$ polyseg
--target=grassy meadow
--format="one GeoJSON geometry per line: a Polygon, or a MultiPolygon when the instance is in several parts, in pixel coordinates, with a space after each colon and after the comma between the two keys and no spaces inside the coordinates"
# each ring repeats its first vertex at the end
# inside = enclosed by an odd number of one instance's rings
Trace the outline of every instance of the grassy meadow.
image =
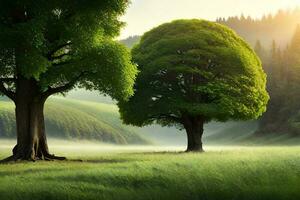
{"type": "MultiPolygon", "coordinates": [[[[50,140],[51,151],[56,154],[67,156],[70,160],[59,162],[23,162],[15,164],[0,164],[0,199],[6,200],[73,199],[83,200],[98,199],[114,200],[121,199],[160,199],[169,200],[182,199],[191,200],[195,199],[246,200],[250,199],[273,200],[295,200],[300,199],[300,146],[287,147],[241,147],[237,146],[215,147],[206,147],[207,152],[203,154],[183,153],[184,147],[131,146],[117,146],[98,143],[84,142],[79,143],[50,140]]],[[[0,140],[0,159],[9,155],[14,142],[10,140],[0,140]]]]}

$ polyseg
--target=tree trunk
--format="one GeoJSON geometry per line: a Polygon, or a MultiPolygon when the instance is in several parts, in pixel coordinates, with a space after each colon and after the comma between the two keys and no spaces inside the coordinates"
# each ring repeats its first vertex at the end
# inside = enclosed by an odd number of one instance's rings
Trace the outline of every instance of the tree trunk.
{"type": "Polygon", "coordinates": [[[10,157],[9,160],[48,160],[57,159],[61,160],[66,159],[63,157],[58,157],[49,154],[47,142],[45,133],[44,110],[44,105],[47,98],[42,96],[36,81],[32,79],[31,80],[24,78],[19,78],[16,91],[15,109],[17,130],[17,143],[13,150],[13,156],[10,157]]]}
{"type": "Polygon", "coordinates": [[[187,152],[204,152],[202,142],[202,137],[204,130],[204,120],[200,117],[185,117],[183,121],[184,121],[184,126],[186,130],[187,136],[187,152]]]}

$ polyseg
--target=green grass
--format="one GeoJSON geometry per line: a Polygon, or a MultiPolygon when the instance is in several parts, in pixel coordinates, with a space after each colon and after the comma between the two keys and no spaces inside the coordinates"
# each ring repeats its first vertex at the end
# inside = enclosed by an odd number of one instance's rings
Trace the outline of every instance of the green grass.
{"type": "MultiPolygon", "coordinates": [[[[0,199],[6,200],[15,199],[21,200],[58,199],[62,200],[73,199],[83,200],[96,199],[103,199],[107,200],[116,199],[144,199],[155,199],[172,200],[181,199],[192,200],[196,199],[245,200],[254,200],[258,199],[265,200],[300,200],[300,147],[217,147],[206,147],[207,152],[203,154],[197,154],[175,153],[185,148],[162,147],[140,147],[110,146],[85,142],[79,145],[71,142],[50,141],[51,150],[60,155],[68,156],[71,161],[57,162],[46,162],[7,164],[0,165],[0,199]],[[164,152],[168,149],[175,152],[164,152]],[[81,158],[85,161],[77,161],[81,158]]],[[[10,149],[13,144],[11,141],[0,141],[0,158],[10,155],[10,149]]]]}

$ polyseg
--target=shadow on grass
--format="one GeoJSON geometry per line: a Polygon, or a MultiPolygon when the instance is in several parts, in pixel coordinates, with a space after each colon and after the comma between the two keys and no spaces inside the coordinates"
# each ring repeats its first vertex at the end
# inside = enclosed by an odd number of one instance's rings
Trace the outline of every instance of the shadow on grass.
{"type": "Polygon", "coordinates": [[[101,164],[105,164],[122,163],[126,163],[131,161],[133,160],[117,159],[92,159],[88,160],[80,159],[69,159],[62,162],[67,163],[88,163],[101,164]]]}
{"type": "Polygon", "coordinates": [[[28,169],[20,170],[5,172],[0,172],[0,177],[5,176],[24,176],[34,174],[54,172],[59,172],[62,170],[60,169],[56,169],[47,168],[43,169],[28,169]]]}
{"type": "Polygon", "coordinates": [[[198,155],[202,155],[204,153],[205,155],[205,152],[194,152],[178,151],[158,151],[156,152],[127,152],[122,154],[125,155],[123,154],[132,155],[194,155],[192,154],[198,155]]]}
{"type": "MultiPolygon", "coordinates": [[[[59,164],[66,164],[70,163],[74,164],[75,163],[82,164],[86,163],[97,164],[108,164],[127,163],[135,160],[107,159],[88,160],[74,159],[69,159],[71,160],[59,161],[34,161],[36,162],[28,161],[20,161],[12,162],[14,161],[1,163],[0,166],[13,166],[25,164],[28,164],[27,167],[30,167],[26,169],[7,170],[5,171],[0,171],[0,177],[5,176],[24,176],[37,174],[46,173],[44,174],[51,173],[62,172],[66,168],[59,166],[59,164]],[[41,163],[58,164],[58,166],[58,168],[51,168],[54,166],[49,165],[49,167],[44,165],[43,164],[43,168],[35,168],[40,166],[42,166],[37,164],[41,163]],[[33,168],[29,168],[31,167],[35,167],[33,168]]],[[[64,165],[67,166],[69,165],[64,165]]]]}
{"type": "Polygon", "coordinates": [[[52,182],[55,183],[59,180],[65,184],[69,185],[73,185],[79,189],[81,184],[85,185],[89,185],[102,186],[106,188],[130,188],[139,189],[153,187],[157,187],[161,189],[165,189],[169,188],[172,184],[172,180],[168,177],[164,177],[160,174],[155,175],[151,176],[143,175],[137,175],[143,172],[141,171],[134,174],[124,174],[116,172],[116,173],[112,172],[106,173],[108,172],[101,172],[97,173],[89,174],[80,173],[75,175],[61,175],[53,177],[49,176],[39,179],[40,181],[44,181],[48,183],[52,182]]]}
{"type": "Polygon", "coordinates": [[[44,160],[28,161],[24,160],[12,161],[1,160],[0,163],[0,165],[14,165],[18,164],[33,163],[31,164],[38,163],[92,163],[99,164],[104,163],[102,164],[117,163],[123,163],[131,161],[132,160],[118,159],[67,159],[62,161],[56,160],[50,161],[44,160]]]}
{"type": "Polygon", "coordinates": [[[4,191],[0,189],[0,199],[6,200],[4,199],[23,200],[59,200],[71,200],[69,199],[76,200],[89,199],[89,200],[93,199],[97,199],[96,195],[100,196],[99,191],[98,192],[99,193],[94,194],[91,192],[96,192],[98,191],[85,191],[85,193],[80,192],[72,190],[67,190],[67,191],[62,189],[48,190],[50,189],[45,186],[44,187],[34,188],[36,189],[23,191],[20,189],[16,190],[15,193],[6,190],[4,191]],[[86,197],[88,196],[89,198],[86,197]]]}

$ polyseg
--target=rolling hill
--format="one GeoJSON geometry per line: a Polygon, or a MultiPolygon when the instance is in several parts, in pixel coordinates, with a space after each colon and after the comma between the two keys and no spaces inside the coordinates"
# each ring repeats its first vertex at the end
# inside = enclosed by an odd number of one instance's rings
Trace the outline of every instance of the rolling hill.
{"type": "MultiPolygon", "coordinates": [[[[246,122],[231,122],[223,123],[213,122],[205,125],[205,132],[204,137],[205,143],[213,144],[218,143],[227,144],[238,143],[252,136],[258,127],[258,121],[248,121],[246,122]]],[[[162,127],[158,125],[152,125],[141,128],[134,127],[130,127],[131,130],[148,139],[152,141],[153,143],[163,145],[186,145],[186,135],[185,130],[179,130],[174,127],[162,127]]],[[[110,107],[114,107],[115,102],[109,97],[102,96],[96,92],[91,91],[87,91],[80,89],[72,91],[66,96],[69,98],[79,100],[84,104],[90,101],[89,105],[97,105],[98,102],[103,102],[106,104],[111,104],[110,107]]],[[[79,109],[86,111],[84,106],[79,109]]]]}
{"type": "MultiPolygon", "coordinates": [[[[58,96],[47,101],[45,111],[46,128],[48,136],[57,138],[97,140],[108,143],[123,144],[146,144],[149,142],[130,127],[123,125],[119,117],[118,111],[116,106],[111,104],[99,103],[59,98],[58,96]]],[[[14,104],[8,101],[2,100],[0,103],[0,137],[9,138],[15,136],[15,132],[16,128],[15,125],[14,104]]]]}
{"type": "MultiPolygon", "coordinates": [[[[154,125],[141,128],[129,126],[122,124],[119,116],[118,109],[113,100],[108,97],[104,97],[94,92],[90,92],[81,90],[77,90],[70,93],[67,98],[55,97],[48,100],[46,104],[45,112],[46,130],[49,137],[65,139],[74,139],[95,140],[107,143],[124,144],[145,144],[152,143],[162,145],[186,145],[186,134],[184,130],[179,130],[173,127],[162,127],[158,125],[154,125]]],[[[205,126],[205,133],[204,137],[205,143],[234,143],[252,135],[257,126],[255,122],[240,122],[218,123],[213,122],[205,126]]],[[[15,137],[16,131],[15,122],[14,107],[13,103],[3,98],[0,101],[0,138],[10,138],[15,137]]]]}
{"type": "MultiPolygon", "coordinates": [[[[46,104],[45,115],[47,133],[48,137],[62,139],[89,140],[93,140],[105,143],[122,144],[150,144],[174,146],[186,146],[186,134],[184,130],[179,130],[173,127],[162,127],[158,125],[153,125],[141,128],[129,126],[122,124],[117,107],[112,99],[102,96],[95,92],[91,92],[80,90],[70,92],[67,98],[57,97],[49,99],[46,104]]],[[[221,123],[213,122],[205,125],[204,143],[212,145],[228,145],[237,144],[256,145],[279,144],[296,145],[300,144],[300,138],[287,135],[284,136],[276,134],[265,136],[255,136],[254,134],[258,127],[258,121],[248,121],[244,122],[233,122],[221,123]]],[[[14,107],[13,103],[2,97],[0,99],[0,138],[15,138],[15,122],[14,107]]]]}

